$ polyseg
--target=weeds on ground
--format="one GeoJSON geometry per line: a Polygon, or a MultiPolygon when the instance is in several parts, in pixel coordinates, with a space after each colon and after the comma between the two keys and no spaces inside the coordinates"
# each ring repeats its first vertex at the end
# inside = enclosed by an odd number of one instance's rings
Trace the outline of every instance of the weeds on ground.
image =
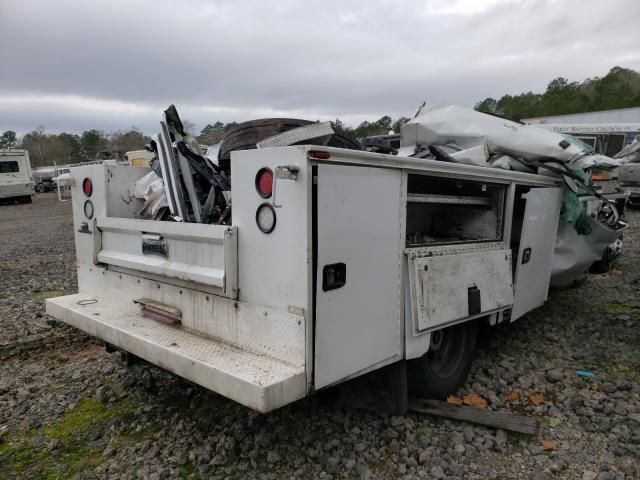
{"type": "MultiPolygon", "coordinates": [[[[106,460],[101,451],[91,449],[91,439],[97,432],[106,430],[109,424],[117,419],[125,421],[131,417],[137,406],[131,399],[121,399],[111,403],[101,403],[94,398],[82,400],[75,408],[66,412],[63,418],[38,430],[29,430],[6,435],[0,444],[0,477],[19,475],[22,477],[45,480],[63,480],[91,470],[106,460]]],[[[126,435],[121,435],[119,439],[122,443],[127,443],[126,435]]]]}

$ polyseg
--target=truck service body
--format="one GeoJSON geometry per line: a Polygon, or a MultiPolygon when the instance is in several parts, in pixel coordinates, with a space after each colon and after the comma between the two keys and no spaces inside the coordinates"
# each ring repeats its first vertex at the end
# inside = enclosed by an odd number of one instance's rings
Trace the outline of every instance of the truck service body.
{"type": "Polygon", "coordinates": [[[230,226],[137,219],[143,201],[133,197],[134,183],[150,169],[102,164],[70,168],[79,293],[47,300],[47,312],[57,318],[126,351],[258,411],[267,412],[334,385],[394,363],[424,357],[441,331],[485,317],[493,324],[515,320],[546,301],[562,194],[562,180],[554,177],[344,149],[309,145],[231,152],[232,218],[230,226]]]}

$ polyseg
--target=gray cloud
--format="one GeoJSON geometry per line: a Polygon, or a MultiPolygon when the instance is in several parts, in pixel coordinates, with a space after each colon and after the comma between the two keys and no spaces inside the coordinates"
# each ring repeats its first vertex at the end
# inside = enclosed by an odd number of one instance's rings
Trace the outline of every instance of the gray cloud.
{"type": "Polygon", "coordinates": [[[636,25],[640,12],[638,0],[611,0],[606,3],[580,0],[516,0],[350,1],[226,1],[113,0],[103,2],[2,0],[0,10],[0,129],[30,130],[42,124],[50,131],[80,131],[91,128],[114,130],[134,125],[153,133],[162,110],[171,102],[198,127],[217,120],[228,122],[273,115],[323,119],[341,118],[353,124],[385,114],[397,116],[410,114],[423,98],[471,106],[483,97],[545,89],[547,81],[560,75],[576,80],[605,73],[614,65],[640,69],[640,34],[636,25]]]}

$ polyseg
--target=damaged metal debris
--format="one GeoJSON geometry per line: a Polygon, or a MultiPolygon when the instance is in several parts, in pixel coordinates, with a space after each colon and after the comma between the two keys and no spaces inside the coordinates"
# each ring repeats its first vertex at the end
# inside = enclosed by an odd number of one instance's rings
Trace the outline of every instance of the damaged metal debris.
{"type": "Polygon", "coordinates": [[[175,106],[171,105],[164,113],[160,133],[154,136],[149,148],[157,156],[151,163],[152,172],[136,182],[136,196],[145,200],[144,207],[138,212],[141,218],[226,225],[231,223],[231,200],[230,157],[232,151],[261,148],[269,148],[304,144],[328,146],[351,149],[361,149],[359,142],[331,122],[311,122],[306,120],[277,118],[248,121],[235,126],[227,132],[221,143],[210,147],[204,153],[194,137],[185,131],[175,106]]]}
{"type": "Polygon", "coordinates": [[[142,218],[226,225],[231,223],[231,190],[230,161],[233,150],[259,149],[299,145],[320,145],[380,152],[394,155],[561,177],[565,185],[551,278],[552,286],[565,286],[580,278],[593,265],[599,263],[607,264],[622,252],[622,232],[627,226],[623,218],[625,200],[631,192],[627,191],[614,195],[602,195],[592,184],[591,169],[614,169],[625,163],[637,162],[640,157],[640,141],[632,144],[613,158],[594,153],[591,147],[572,136],[557,133],[457,106],[423,103],[411,120],[402,126],[400,135],[389,135],[356,140],[332,122],[311,122],[306,120],[273,118],[248,121],[235,126],[228,131],[220,144],[209,147],[205,154],[194,138],[185,131],[176,109],[172,104],[164,113],[160,131],[148,147],[157,155],[151,164],[152,171],[136,183],[136,196],[146,200],[139,214],[142,218]]]}
{"type": "Polygon", "coordinates": [[[230,219],[230,183],[227,173],[223,171],[213,162],[203,154],[195,139],[186,133],[174,105],[165,110],[160,133],[154,136],[150,146],[156,157],[151,163],[152,172],[136,182],[136,194],[145,198],[145,203],[139,214],[144,218],[152,218],[157,220],[170,219],[181,221],[203,223],[226,224],[230,219]]]}

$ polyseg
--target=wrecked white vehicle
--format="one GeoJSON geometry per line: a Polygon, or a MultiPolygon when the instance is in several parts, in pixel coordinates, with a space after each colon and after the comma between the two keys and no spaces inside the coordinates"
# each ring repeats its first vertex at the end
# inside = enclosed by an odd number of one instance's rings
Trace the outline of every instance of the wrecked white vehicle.
{"type": "MultiPolygon", "coordinates": [[[[71,167],[79,293],[47,300],[47,313],[105,341],[108,347],[145,360],[264,413],[334,385],[375,372],[381,400],[397,413],[407,409],[407,392],[443,399],[463,383],[472,363],[478,321],[512,322],[545,302],[555,261],[559,216],[568,214],[567,195],[579,196],[587,184],[571,167],[585,162],[571,146],[544,144],[542,154],[553,158],[553,165],[538,159],[536,135],[525,136],[528,147],[521,152],[517,138],[503,143],[502,135],[457,135],[455,129],[436,134],[425,109],[402,129],[403,144],[410,157],[365,152],[334,125],[272,119],[241,124],[219,147],[218,163],[206,157],[184,130],[174,107],[167,110],[151,149],[158,155],[150,168],[103,164],[71,167]],[[525,163],[530,172],[480,166],[494,162],[497,155],[525,163]],[[427,150],[431,158],[418,158],[427,150]]],[[[623,224],[598,221],[604,206],[579,223],[577,209],[565,220],[571,228],[603,225],[616,233],[623,224]]],[[[598,195],[597,202],[612,206],[598,195]]],[[[435,125],[447,124],[440,116],[435,125]]]]}
{"type": "Polygon", "coordinates": [[[620,161],[593,152],[591,148],[576,138],[474,111],[463,107],[447,105],[423,104],[412,120],[402,127],[400,155],[404,155],[553,176],[563,179],[565,185],[553,261],[551,265],[551,285],[556,286],[567,286],[584,277],[590,267],[597,272],[604,271],[622,251],[621,234],[627,226],[623,219],[626,194],[602,195],[592,187],[590,172],[591,168],[612,169],[620,167],[620,161]]]}

